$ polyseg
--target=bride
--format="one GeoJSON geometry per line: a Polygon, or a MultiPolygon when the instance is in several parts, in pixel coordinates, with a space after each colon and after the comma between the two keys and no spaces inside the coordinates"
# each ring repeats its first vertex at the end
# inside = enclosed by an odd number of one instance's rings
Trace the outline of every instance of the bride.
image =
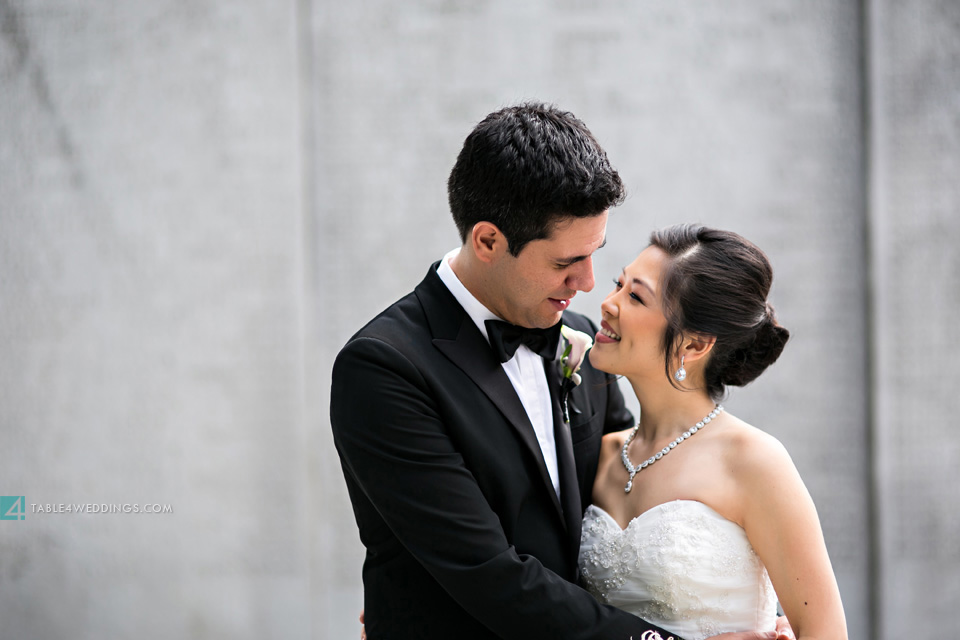
{"type": "Polygon", "coordinates": [[[586,586],[602,601],[623,608],[685,639],[696,640],[730,631],[774,629],[777,599],[798,639],[847,638],[842,604],[813,503],[789,455],[777,440],[725,411],[719,403],[727,385],[741,386],[749,383],[778,358],[790,333],[778,324],[767,300],[773,269],[761,250],[735,233],[684,224],[652,233],[650,245],[617,277],[615,289],[602,304],[602,327],[588,356],[596,368],[628,378],[642,407],[639,424],[633,429],[605,436],[591,505],[584,515],[579,563],[586,586]]]}

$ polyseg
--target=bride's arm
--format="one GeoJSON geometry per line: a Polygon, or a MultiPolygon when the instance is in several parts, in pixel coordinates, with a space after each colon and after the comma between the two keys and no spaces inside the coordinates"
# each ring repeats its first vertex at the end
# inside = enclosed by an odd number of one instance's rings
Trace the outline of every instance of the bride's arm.
{"type": "Polygon", "coordinates": [[[768,572],[784,612],[799,640],[828,639],[847,639],[846,623],[836,579],[828,555],[815,506],[791,458],[778,440],[758,431],[754,437],[745,439],[744,446],[738,447],[737,460],[731,464],[741,492],[740,503],[743,509],[742,524],[752,545],[768,572]]]}

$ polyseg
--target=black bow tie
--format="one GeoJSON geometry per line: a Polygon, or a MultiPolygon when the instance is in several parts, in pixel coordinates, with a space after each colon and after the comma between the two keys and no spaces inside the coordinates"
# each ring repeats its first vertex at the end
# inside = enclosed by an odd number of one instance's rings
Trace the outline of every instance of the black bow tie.
{"type": "Polygon", "coordinates": [[[522,327],[498,320],[485,320],[491,346],[501,362],[507,362],[514,356],[520,344],[524,344],[534,352],[547,360],[554,360],[556,356],[560,337],[561,321],[546,329],[534,329],[522,327]]]}

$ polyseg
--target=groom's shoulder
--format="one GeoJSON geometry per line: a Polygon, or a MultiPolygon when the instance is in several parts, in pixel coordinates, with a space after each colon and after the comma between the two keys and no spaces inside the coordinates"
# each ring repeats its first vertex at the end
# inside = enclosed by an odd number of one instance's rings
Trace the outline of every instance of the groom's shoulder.
{"type": "Polygon", "coordinates": [[[439,330],[445,334],[457,326],[463,312],[456,300],[437,275],[438,262],[431,265],[422,281],[410,292],[383,310],[356,332],[346,344],[345,349],[354,342],[366,338],[379,340],[401,350],[405,348],[422,349],[425,342],[430,342],[434,336],[432,331],[439,330]]]}
{"type": "Polygon", "coordinates": [[[428,350],[429,336],[424,335],[416,318],[422,313],[414,293],[410,293],[380,312],[349,338],[339,351],[334,360],[332,376],[335,382],[344,376],[356,376],[358,372],[396,367],[403,363],[418,359],[418,354],[428,350]]]}
{"type": "Polygon", "coordinates": [[[380,312],[363,326],[347,341],[347,345],[356,340],[363,338],[374,338],[390,343],[394,342],[396,338],[414,333],[424,325],[424,313],[415,292],[410,292],[380,312]]]}

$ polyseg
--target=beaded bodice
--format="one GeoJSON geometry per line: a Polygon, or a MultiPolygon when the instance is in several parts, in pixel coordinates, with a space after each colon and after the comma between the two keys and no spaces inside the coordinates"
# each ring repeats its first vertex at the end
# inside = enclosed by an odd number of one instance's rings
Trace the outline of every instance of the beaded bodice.
{"type": "Polygon", "coordinates": [[[776,615],[776,596],[765,569],[753,550],[743,529],[701,502],[686,500],[677,500],[656,506],[631,521],[624,531],[607,512],[593,505],[587,508],[583,521],[579,564],[585,585],[600,601],[628,611],[687,640],[698,640],[729,631],[774,630],[776,615]]]}

